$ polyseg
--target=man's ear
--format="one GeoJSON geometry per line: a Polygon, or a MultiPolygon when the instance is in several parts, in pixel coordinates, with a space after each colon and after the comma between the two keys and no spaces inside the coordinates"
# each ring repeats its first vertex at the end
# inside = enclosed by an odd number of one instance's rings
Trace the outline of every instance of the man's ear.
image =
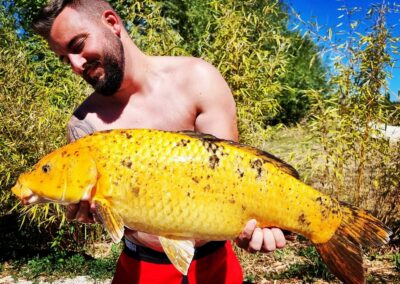
{"type": "Polygon", "coordinates": [[[102,17],[102,22],[114,33],[118,36],[120,36],[122,27],[122,23],[120,19],[116,13],[113,11],[111,10],[107,10],[103,12],[102,17]]]}

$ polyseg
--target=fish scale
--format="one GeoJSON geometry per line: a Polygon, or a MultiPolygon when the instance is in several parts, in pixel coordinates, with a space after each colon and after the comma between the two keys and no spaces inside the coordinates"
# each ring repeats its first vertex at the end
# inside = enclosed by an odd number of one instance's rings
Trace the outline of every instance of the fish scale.
{"type": "MultiPolygon", "coordinates": [[[[176,142],[177,138],[161,132],[148,138],[148,131],[143,131],[143,135],[138,135],[133,139],[122,134],[123,139],[116,139],[110,136],[111,142],[104,139],[93,139],[92,143],[97,145],[101,149],[99,159],[105,159],[114,153],[104,169],[99,167],[98,172],[113,173],[109,175],[111,180],[107,189],[113,197],[112,206],[128,212],[132,204],[122,205],[127,200],[135,199],[128,187],[122,190],[120,184],[128,184],[132,178],[129,172],[133,172],[136,187],[140,189],[138,208],[152,208],[153,210],[137,210],[137,214],[119,214],[128,217],[124,222],[126,226],[135,228],[136,221],[131,227],[128,219],[142,218],[145,225],[142,229],[158,235],[175,235],[182,237],[204,239],[211,238],[215,240],[231,238],[239,234],[247,220],[255,217],[262,226],[277,226],[282,217],[277,220],[264,220],[267,211],[273,216],[284,216],[289,223],[284,228],[293,230],[299,225],[298,218],[290,218],[291,215],[301,214],[279,202],[284,186],[279,185],[279,180],[286,180],[291,177],[280,177],[283,173],[278,173],[278,181],[274,183],[273,174],[269,175],[275,169],[269,164],[263,164],[259,157],[249,156],[247,152],[237,153],[237,149],[232,146],[198,139],[182,135],[187,143],[176,142]],[[121,172],[112,170],[128,158],[133,162],[130,168],[121,166],[121,172]],[[203,224],[196,226],[196,232],[188,232],[187,228],[193,223],[203,224]],[[257,201],[262,200],[276,200],[272,206],[257,201]],[[138,150],[128,145],[133,143],[140,146],[138,150]],[[203,209],[205,203],[207,207],[210,213],[203,209]],[[123,172],[122,180],[117,176],[123,172]],[[240,168],[244,173],[240,178],[240,168]],[[182,216],[182,212],[192,213],[182,216]],[[234,161],[237,167],[231,168],[234,161]],[[236,200],[242,200],[242,202],[236,204],[236,200]],[[113,148],[121,149],[114,152],[113,148]],[[191,208],[190,211],[181,208],[191,208]],[[195,175],[197,182],[192,179],[195,175]]],[[[309,232],[303,229],[303,234],[312,238],[317,229],[310,228],[309,232]]],[[[287,192],[284,199],[295,202],[299,197],[298,193],[294,198],[290,198],[287,192]]],[[[331,237],[336,228],[325,230],[327,238],[331,237]]],[[[320,240],[315,241],[322,242],[326,240],[319,235],[320,240]]],[[[310,217],[314,215],[304,215],[304,219],[310,217]]],[[[340,216],[333,216],[335,218],[340,220],[340,216]]],[[[318,230],[322,227],[315,225],[318,230]]],[[[336,220],[336,227],[340,224],[336,220]]],[[[313,191],[319,196],[319,192],[313,191]]]]}
{"type": "Polygon", "coordinates": [[[345,205],[301,182],[296,171],[289,165],[264,151],[245,145],[194,132],[172,132],[143,129],[98,132],[80,139],[51,153],[39,161],[32,172],[21,175],[12,191],[26,204],[45,202],[77,203],[85,199],[94,204],[101,221],[115,242],[122,238],[125,227],[159,236],[160,241],[168,257],[178,270],[186,274],[194,252],[191,239],[206,240],[223,240],[236,238],[250,219],[256,219],[260,227],[277,227],[301,234],[310,239],[331,271],[344,282],[352,284],[364,283],[364,273],[360,245],[381,245],[388,242],[391,231],[364,210],[345,205]]]}

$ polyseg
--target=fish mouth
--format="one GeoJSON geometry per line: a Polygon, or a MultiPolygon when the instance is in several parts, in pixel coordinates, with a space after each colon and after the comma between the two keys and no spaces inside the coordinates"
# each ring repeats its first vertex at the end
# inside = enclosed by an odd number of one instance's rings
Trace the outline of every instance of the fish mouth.
{"type": "Polygon", "coordinates": [[[34,193],[31,189],[25,186],[24,186],[18,181],[16,185],[12,188],[12,193],[16,195],[21,201],[24,205],[28,205],[38,203],[40,203],[41,199],[38,195],[34,193]]]}

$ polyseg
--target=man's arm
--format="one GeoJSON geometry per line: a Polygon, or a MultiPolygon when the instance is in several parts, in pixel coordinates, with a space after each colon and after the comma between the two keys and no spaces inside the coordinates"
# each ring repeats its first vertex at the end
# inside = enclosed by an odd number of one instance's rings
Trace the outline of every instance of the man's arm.
{"type": "MultiPolygon", "coordinates": [[[[200,132],[211,134],[220,138],[238,141],[238,135],[236,113],[236,108],[233,96],[227,84],[215,67],[203,61],[199,60],[195,67],[196,73],[196,85],[199,89],[194,92],[197,96],[198,112],[195,124],[195,129],[200,132]]],[[[256,227],[256,220],[250,220],[237,240],[238,246],[250,252],[255,252],[259,251],[266,252],[276,250],[274,249],[284,247],[286,241],[283,232],[277,228],[262,228],[256,227]]]]}
{"type": "Polygon", "coordinates": [[[193,91],[196,97],[197,115],[195,123],[195,130],[204,133],[211,134],[219,138],[236,141],[238,141],[238,135],[235,102],[229,87],[217,69],[213,66],[200,59],[196,59],[197,61],[194,67],[196,77],[192,85],[195,89],[193,91]]]}
{"type": "Polygon", "coordinates": [[[72,116],[67,125],[67,139],[69,143],[79,139],[96,131],[93,125],[92,125],[88,122],[84,120],[79,120],[76,116],[72,116]]]}

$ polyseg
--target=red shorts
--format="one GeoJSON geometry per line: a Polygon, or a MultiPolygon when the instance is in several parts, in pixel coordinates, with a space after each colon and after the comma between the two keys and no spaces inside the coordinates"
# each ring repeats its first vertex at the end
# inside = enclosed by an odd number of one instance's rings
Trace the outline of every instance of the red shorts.
{"type": "Polygon", "coordinates": [[[242,284],[243,281],[242,270],[237,258],[232,249],[231,242],[226,242],[211,242],[197,249],[195,255],[188,272],[187,278],[182,275],[170,262],[164,253],[157,252],[153,250],[139,246],[134,246],[134,250],[125,247],[118,261],[115,274],[112,284],[134,284],[138,283],[155,284],[180,284],[184,283],[195,284],[211,283],[222,284],[242,284]]]}

